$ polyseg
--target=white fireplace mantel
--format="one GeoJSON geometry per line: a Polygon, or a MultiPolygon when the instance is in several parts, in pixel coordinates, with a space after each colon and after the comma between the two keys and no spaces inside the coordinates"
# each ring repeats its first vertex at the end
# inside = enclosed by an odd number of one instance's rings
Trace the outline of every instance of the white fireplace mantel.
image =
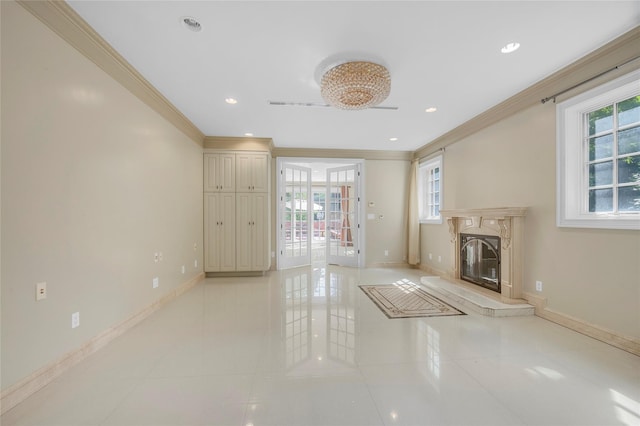
{"type": "Polygon", "coordinates": [[[462,209],[440,210],[441,215],[447,219],[452,244],[454,264],[452,274],[455,279],[460,280],[460,233],[473,233],[483,235],[499,236],[501,240],[501,298],[506,301],[516,301],[522,297],[523,287],[524,221],[527,211],[527,207],[503,207],[499,208],[475,209],[462,209]]]}

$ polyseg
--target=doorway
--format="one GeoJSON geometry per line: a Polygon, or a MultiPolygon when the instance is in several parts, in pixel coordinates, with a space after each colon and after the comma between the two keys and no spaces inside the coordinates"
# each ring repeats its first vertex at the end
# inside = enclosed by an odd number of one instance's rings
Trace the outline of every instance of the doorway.
{"type": "Polygon", "coordinates": [[[278,269],[283,269],[312,264],[332,264],[357,267],[361,266],[364,255],[361,242],[363,232],[361,212],[363,160],[330,159],[277,158],[278,179],[277,188],[278,198],[277,219],[278,269]]]}

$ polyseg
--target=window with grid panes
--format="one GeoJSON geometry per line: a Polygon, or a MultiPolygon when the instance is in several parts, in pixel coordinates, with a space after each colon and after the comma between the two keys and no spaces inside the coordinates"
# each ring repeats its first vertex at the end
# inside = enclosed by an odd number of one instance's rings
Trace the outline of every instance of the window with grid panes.
{"type": "Polygon", "coordinates": [[[557,108],[558,132],[558,226],[628,229],[640,229],[640,71],[636,71],[559,104],[557,108]]]}
{"type": "Polygon", "coordinates": [[[421,223],[442,223],[440,212],[442,200],[442,156],[437,157],[425,162],[419,166],[418,179],[418,195],[419,217],[421,223]]]}
{"type": "Polygon", "coordinates": [[[640,96],[634,96],[598,109],[585,114],[585,134],[584,143],[587,158],[586,165],[586,170],[588,193],[588,212],[593,213],[640,212],[640,189],[638,185],[640,178],[640,96]]]}

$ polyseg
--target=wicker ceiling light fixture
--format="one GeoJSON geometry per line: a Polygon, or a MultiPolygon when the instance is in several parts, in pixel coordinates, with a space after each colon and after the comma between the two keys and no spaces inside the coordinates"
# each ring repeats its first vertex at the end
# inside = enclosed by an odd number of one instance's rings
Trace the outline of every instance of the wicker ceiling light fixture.
{"type": "Polygon", "coordinates": [[[346,110],[359,110],[378,105],[386,99],[390,93],[391,81],[389,71],[383,66],[369,61],[354,61],[340,64],[329,69],[322,77],[320,85],[322,98],[333,107],[346,110]]]}

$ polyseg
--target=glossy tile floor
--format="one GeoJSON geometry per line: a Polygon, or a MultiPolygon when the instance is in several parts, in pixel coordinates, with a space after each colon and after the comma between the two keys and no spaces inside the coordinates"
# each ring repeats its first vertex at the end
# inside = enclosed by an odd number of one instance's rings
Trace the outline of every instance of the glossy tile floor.
{"type": "Polygon", "coordinates": [[[75,425],[457,425],[469,424],[504,425],[591,425],[640,424],[640,358],[536,317],[492,318],[470,315],[413,319],[387,319],[356,285],[361,284],[385,284],[407,279],[419,284],[419,270],[356,269],[331,267],[273,272],[262,278],[209,278],[3,416],[0,424],[75,425]]]}

